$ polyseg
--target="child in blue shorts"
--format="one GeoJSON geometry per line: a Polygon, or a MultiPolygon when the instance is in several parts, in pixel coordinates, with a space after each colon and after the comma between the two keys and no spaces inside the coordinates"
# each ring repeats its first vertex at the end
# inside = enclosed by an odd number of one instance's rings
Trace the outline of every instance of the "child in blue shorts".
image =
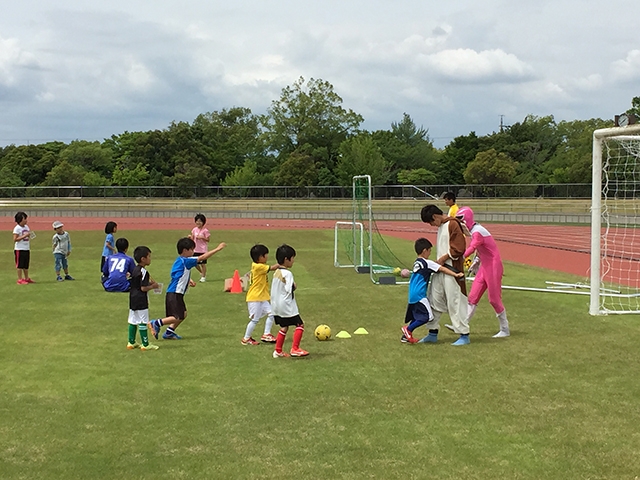
{"type": "MultiPolygon", "coordinates": [[[[413,337],[413,331],[433,319],[433,315],[430,304],[427,298],[427,290],[431,274],[440,272],[458,278],[464,277],[464,273],[451,270],[449,266],[440,264],[428,259],[430,255],[432,246],[431,242],[425,238],[420,238],[415,241],[414,247],[418,257],[414,263],[409,285],[408,300],[408,304],[405,319],[406,325],[401,328],[403,335],[401,339],[402,343],[417,343],[419,340],[413,337]]],[[[431,333],[424,339],[427,343],[430,336],[434,336],[437,341],[437,331],[431,333]]]]}

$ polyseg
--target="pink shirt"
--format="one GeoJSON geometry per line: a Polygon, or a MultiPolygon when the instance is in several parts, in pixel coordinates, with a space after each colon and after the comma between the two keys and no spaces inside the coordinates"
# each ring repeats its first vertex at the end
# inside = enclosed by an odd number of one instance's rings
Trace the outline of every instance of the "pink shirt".
{"type": "Polygon", "coordinates": [[[210,234],[209,230],[205,227],[202,228],[194,227],[191,232],[192,239],[194,239],[195,245],[195,253],[204,253],[208,251],[208,245],[206,241],[196,238],[200,236],[204,237],[208,240],[210,238],[210,234]]]}

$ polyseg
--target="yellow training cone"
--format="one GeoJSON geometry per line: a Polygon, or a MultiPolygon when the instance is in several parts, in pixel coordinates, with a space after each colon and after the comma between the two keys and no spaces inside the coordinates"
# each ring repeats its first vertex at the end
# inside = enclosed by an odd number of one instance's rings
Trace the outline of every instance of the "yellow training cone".
{"type": "Polygon", "coordinates": [[[368,332],[365,328],[361,327],[354,332],[354,334],[363,335],[369,334],[368,333],[368,332]]]}
{"type": "Polygon", "coordinates": [[[344,331],[340,331],[337,335],[336,333],[336,338],[351,338],[351,336],[348,332],[343,330],[344,331]]]}

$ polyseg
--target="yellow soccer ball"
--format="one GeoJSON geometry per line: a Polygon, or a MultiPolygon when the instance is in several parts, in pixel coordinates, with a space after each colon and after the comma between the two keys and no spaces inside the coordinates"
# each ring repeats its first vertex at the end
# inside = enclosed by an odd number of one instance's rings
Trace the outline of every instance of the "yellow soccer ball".
{"type": "Polygon", "coordinates": [[[331,335],[331,330],[329,326],[322,324],[324,325],[319,325],[315,330],[314,334],[317,340],[321,341],[325,341],[330,339],[331,335]]]}

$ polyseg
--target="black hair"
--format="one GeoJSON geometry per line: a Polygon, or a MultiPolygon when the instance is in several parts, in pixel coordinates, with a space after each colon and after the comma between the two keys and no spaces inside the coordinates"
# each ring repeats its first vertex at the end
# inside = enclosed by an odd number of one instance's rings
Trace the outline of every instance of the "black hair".
{"type": "Polygon", "coordinates": [[[420,255],[425,249],[431,249],[433,245],[432,244],[428,239],[424,238],[418,238],[415,242],[414,247],[416,254],[420,255]]]}
{"type": "Polygon", "coordinates": [[[148,247],[144,246],[138,246],[134,249],[134,253],[133,256],[136,262],[140,263],[141,259],[148,256],[151,252],[151,251],[148,247]]]}
{"type": "Polygon", "coordinates": [[[20,211],[16,213],[14,217],[16,223],[20,223],[21,222],[25,219],[29,217],[28,216],[25,212],[20,211]]]}
{"type": "Polygon", "coordinates": [[[126,238],[122,237],[123,238],[118,238],[115,243],[116,248],[119,253],[123,253],[127,250],[129,246],[129,242],[126,238]]]}
{"type": "Polygon", "coordinates": [[[117,223],[112,221],[110,221],[106,223],[105,230],[105,234],[112,234],[117,226],[117,223]]]}
{"type": "Polygon", "coordinates": [[[265,245],[259,244],[257,244],[250,248],[250,255],[253,261],[257,263],[260,257],[268,254],[269,253],[269,249],[265,245]]]}
{"type": "Polygon", "coordinates": [[[283,244],[277,248],[276,253],[276,259],[278,264],[282,265],[285,259],[290,259],[296,256],[296,252],[294,248],[286,244],[283,244]]]}
{"type": "Polygon", "coordinates": [[[451,200],[454,202],[456,201],[456,197],[455,193],[449,191],[445,193],[444,192],[443,199],[447,200],[451,200]]]}
{"type": "Polygon", "coordinates": [[[443,211],[435,205],[427,205],[421,209],[421,218],[422,222],[427,223],[432,223],[434,215],[442,215],[443,211]]]}
{"type": "Polygon", "coordinates": [[[177,250],[178,254],[182,254],[183,251],[196,248],[195,247],[195,243],[191,238],[187,237],[182,237],[184,238],[179,239],[177,243],[177,250]]]}
{"type": "Polygon", "coordinates": [[[194,222],[200,220],[202,221],[203,225],[205,225],[207,220],[205,215],[200,213],[197,213],[194,218],[194,222]]]}

